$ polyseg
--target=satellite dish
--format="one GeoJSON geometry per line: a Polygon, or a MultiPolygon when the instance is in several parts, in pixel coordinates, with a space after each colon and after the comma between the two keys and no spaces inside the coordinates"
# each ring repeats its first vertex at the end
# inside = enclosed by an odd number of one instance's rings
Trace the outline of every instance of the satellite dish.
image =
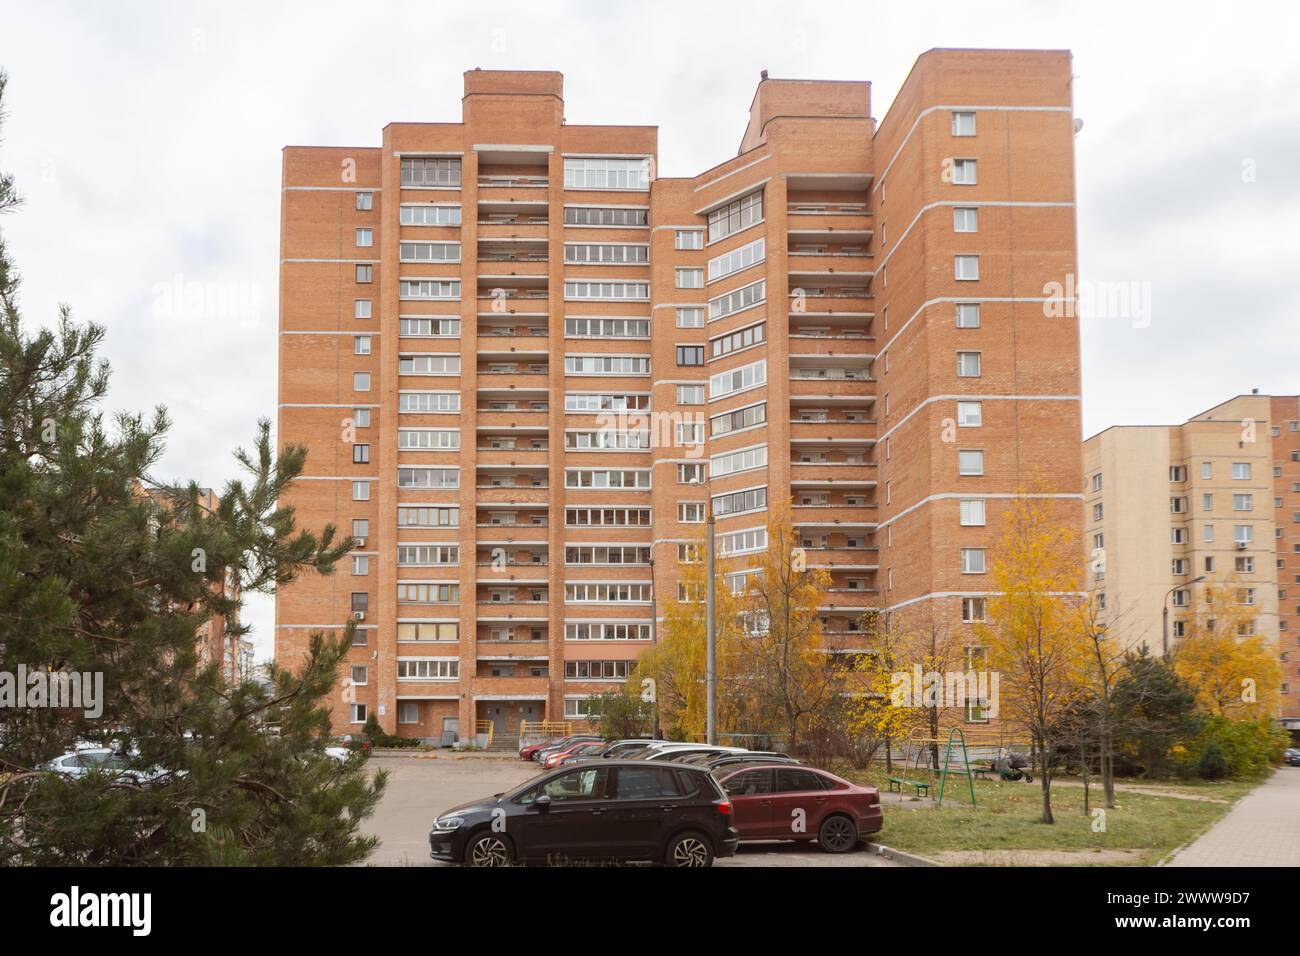
{"type": "Polygon", "coordinates": [[[1076,136],[1083,128],[1084,122],[1081,118],[1076,118],[1073,123],[1073,131],[1076,136]]]}

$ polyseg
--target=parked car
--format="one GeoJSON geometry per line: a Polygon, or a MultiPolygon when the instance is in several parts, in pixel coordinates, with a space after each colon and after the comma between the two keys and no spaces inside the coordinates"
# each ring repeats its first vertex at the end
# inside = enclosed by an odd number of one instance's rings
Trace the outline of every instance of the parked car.
{"type": "Polygon", "coordinates": [[[68,777],[79,778],[98,772],[118,777],[125,782],[150,782],[168,775],[168,771],[163,767],[132,768],[132,756],[110,747],[92,745],[79,747],[44,764],[42,768],[68,777]]]}
{"type": "Polygon", "coordinates": [[[529,759],[540,762],[550,753],[579,742],[594,742],[603,739],[595,735],[571,735],[546,744],[532,752],[529,759]]]}
{"type": "Polygon", "coordinates": [[[572,764],[578,762],[596,759],[600,759],[607,745],[603,742],[591,742],[579,744],[566,751],[559,751],[547,758],[546,768],[572,764]]]}
{"type": "Polygon", "coordinates": [[[619,759],[629,757],[633,754],[650,747],[669,742],[664,740],[635,738],[617,741],[610,744],[600,756],[609,759],[619,759]]]}
{"type": "Polygon", "coordinates": [[[600,741],[589,741],[579,740],[553,750],[543,751],[539,754],[539,762],[544,769],[551,769],[557,766],[560,760],[567,756],[583,751],[598,754],[604,747],[604,743],[600,741]]]}
{"type": "Polygon", "coordinates": [[[842,853],[853,849],[864,835],[877,832],[884,826],[877,788],[856,785],[824,770],[785,764],[775,764],[722,770],[715,774],[735,806],[736,823],[742,841],[769,840],[816,840],[825,852],[842,853]]]}
{"type": "Polygon", "coordinates": [[[737,762],[799,762],[783,753],[777,752],[756,752],[746,751],[738,753],[728,752],[719,753],[713,750],[706,749],[671,757],[671,759],[707,767],[712,769],[716,766],[725,765],[726,761],[737,762]]]}
{"type": "Polygon", "coordinates": [[[1287,765],[1300,767],[1300,749],[1294,748],[1289,748],[1285,751],[1284,758],[1287,765]]]}
{"type": "Polygon", "coordinates": [[[685,745],[679,746],[650,749],[634,755],[635,759],[642,759],[654,761],[680,760],[688,756],[715,756],[730,753],[745,753],[744,748],[727,747],[719,745],[685,745]]]}
{"type": "Polygon", "coordinates": [[[710,866],[715,858],[733,856],[739,836],[732,820],[732,804],[717,781],[705,769],[679,765],[649,766],[642,762],[615,759],[559,769],[532,779],[512,791],[458,806],[436,817],[429,836],[431,858],[473,866],[503,866],[516,862],[574,860],[651,860],[670,866],[710,866]]]}

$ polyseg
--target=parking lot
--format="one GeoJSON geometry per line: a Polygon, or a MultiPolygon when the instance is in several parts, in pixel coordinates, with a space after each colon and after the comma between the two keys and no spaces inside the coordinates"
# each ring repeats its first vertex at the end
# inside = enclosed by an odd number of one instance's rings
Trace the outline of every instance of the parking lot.
{"type": "MultiPolygon", "coordinates": [[[[380,837],[381,843],[368,862],[372,865],[443,866],[429,858],[427,837],[431,823],[438,814],[458,804],[513,788],[538,772],[536,765],[515,759],[439,752],[419,755],[377,755],[369,761],[372,768],[389,770],[389,786],[374,815],[364,825],[365,832],[380,837]]],[[[813,845],[789,843],[743,844],[736,857],[717,861],[716,866],[890,866],[897,865],[864,849],[837,855],[824,853],[813,845]]]]}

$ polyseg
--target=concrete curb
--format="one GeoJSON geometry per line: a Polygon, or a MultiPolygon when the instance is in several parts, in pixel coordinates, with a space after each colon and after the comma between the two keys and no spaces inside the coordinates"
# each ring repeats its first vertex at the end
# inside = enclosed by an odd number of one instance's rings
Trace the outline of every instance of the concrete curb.
{"type": "Polygon", "coordinates": [[[899,863],[906,866],[925,867],[937,867],[944,866],[940,862],[915,854],[899,850],[868,840],[866,844],[868,850],[882,857],[899,863]]]}

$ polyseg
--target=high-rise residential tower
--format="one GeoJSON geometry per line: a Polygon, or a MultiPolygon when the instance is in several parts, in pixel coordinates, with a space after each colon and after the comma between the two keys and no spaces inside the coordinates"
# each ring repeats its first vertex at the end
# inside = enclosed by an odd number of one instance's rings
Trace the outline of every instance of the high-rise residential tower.
{"type": "Polygon", "coordinates": [[[657,129],[567,124],[559,73],[467,71],[461,123],[391,123],[377,148],[288,147],[283,159],[279,441],[309,445],[307,474],[288,495],[306,527],[333,522],[363,542],[335,576],[300,580],[277,596],[277,659],[292,667],[310,633],[356,618],[358,638],[335,713],[338,731],[373,714],[391,732],[438,741],[487,721],[504,737],[525,721],[582,719],[588,697],[622,684],[677,590],[678,562],[711,507],[721,554],[738,557],[764,549],[767,512],[787,502],[809,561],[832,572],[822,616],[832,648],[862,650],[859,618],[870,608],[937,616],[959,633],[982,614],[1000,516],[1018,493],[1057,498],[1062,520],[1079,525],[1080,424],[1077,320],[1043,301],[1076,272],[1071,62],[1068,52],[932,51],[921,57],[879,126],[872,117],[868,82],[760,79],[738,155],[689,179],[658,176],[657,129]]]}

